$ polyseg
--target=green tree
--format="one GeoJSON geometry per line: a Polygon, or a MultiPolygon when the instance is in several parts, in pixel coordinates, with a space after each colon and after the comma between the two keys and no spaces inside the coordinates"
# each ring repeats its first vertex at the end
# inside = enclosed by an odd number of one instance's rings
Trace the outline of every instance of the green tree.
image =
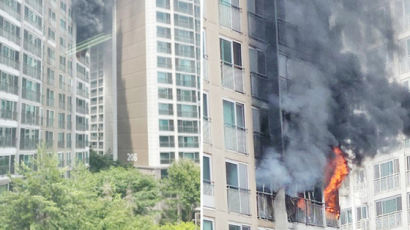
{"type": "Polygon", "coordinates": [[[198,165],[189,160],[180,160],[180,161],[173,163],[168,170],[168,176],[162,180],[163,184],[163,195],[166,202],[162,218],[162,222],[178,222],[183,221],[190,222],[194,217],[194,210],[200,205],[200,169],[198,165]]]}
{"type": "Polygon", "coordinates": [[[159,230],[197,230],[200,228],[191,222],[181,222],[181,223],[173,225],[169,224],[164,225],[159,228],[159,230]]]}
{"type": "Polygon", "coordinates": [[[92,172],[98,172],[101,170],[107,169],[111,167],[112,166],[119,166],[120,164],[116,161],[113,160],[113,156],[110,154],[99,155],[96,151],[92,150],[90,150],[89,169],[92,172]]]}

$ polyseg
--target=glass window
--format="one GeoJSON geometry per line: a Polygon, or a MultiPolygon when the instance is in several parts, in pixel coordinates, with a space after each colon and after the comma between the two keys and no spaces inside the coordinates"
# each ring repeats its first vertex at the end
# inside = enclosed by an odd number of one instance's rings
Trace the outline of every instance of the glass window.
{"type": "Polygon", "coordinates": [[[162,131],[174,131],[174,121],[172,120],[168,120],[160,119],[159,122],[159,129],[162,131]]]}
{"type": "Polygon", "coordinates": [[[170,39],[171,37],[171,32],[170,28],[165,27],[157,26],[157,37],[170,39]]]}
{"type": "Polygon", "coordinates": [[[157,66],[161,68],[171,69],[172,67],[172,63],[171,58],[163,57],[157,57],[157,66]]]}
{"type": "Polygon", "coordinates": [[[203,230],[214,230],[213,227],[213,221],[207,220],[203,220],[203,230]]]}
{"type": "Polygon", "coordinates": [[[168,0],[156,0],[156,4],[158,8],[170,9],[170,1],[168,0]]]}
{"type": "Polygon", "coordinates": [[[170,15],[169,13],[157,12],[156,14],[157,22],[166,24],[170,24],[170,15]]]}
{"type": "Polygon", "coordinates": [[[157,52],[160,53],[171,54],[171,44],[167,42],[163,42],[159,41],[157,43],[157,52]]]}
{"type": "Polygon", "coordinates": [[[158,83],[168,84],[172,84],[172,73],[160,72],[157,73],[158,83]]]}
{"type": "Polygon", "coordinates": [[[170,163],[174,162],[175,158],[175,153],[173,152],[161,152],[160,155],[160,163],[163,164],[172,164],[170,163]]]}

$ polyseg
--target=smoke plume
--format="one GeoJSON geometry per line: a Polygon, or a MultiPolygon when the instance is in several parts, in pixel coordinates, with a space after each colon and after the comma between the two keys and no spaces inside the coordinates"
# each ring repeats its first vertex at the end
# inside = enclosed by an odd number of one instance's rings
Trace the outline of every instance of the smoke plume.
{"type": "Polygon", "coordinates": [[[113,0],[73,0],[73,9],[74,19],[76,23],[77,27],[77,41],[79,42],[85,40],[102,32],[108,32],[105,30],[110,30],[111,26],[111,18],[110,18],[113,5],[113,0]]]}
{"type": "Polygon", "coordinates": [[[288,83],[287,87],[281,87],[280,98],[274,97],[271,101],[272,106],[280,105],[283,115],[283,154],[279,154],[277,150],[267,149],[257,171],[258,178],[268,184],[272,184],[272,177],[274,189],[286,187],[289,194],[311,189],[323,181],[324,169],[331,155],[331,146],[340,146],[343,150],[353,154],[353,161],[359,164],[365,158],[388,152],[398,145],[398,135],[408,134],[410,113],[408,89],[398,84],[395,78],[398,74],[393,72],[392,63],[393,57],[400,57],[401,53],[395,41],[394,21],[391,15],[390,0],[312,0],[306,1],[286,0],[281,2],[285,7],[279,8],[279,17],[287,23],[279,27],[279,33],[283,33],[287,36],[279,34],[280,52],[288,56],[286,62],[288,83]]]}

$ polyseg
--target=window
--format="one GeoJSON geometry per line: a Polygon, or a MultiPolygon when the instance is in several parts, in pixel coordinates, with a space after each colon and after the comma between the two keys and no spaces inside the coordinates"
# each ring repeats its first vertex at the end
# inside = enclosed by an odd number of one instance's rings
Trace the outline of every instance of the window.
{"type": "Polygon", "coordinates": [[[191,160],[196,163],[199,163],[200,162],[199,157],[199,152],[179,152],[179,158],[182,159],[186,159],[191,160]]]}
{"type": "Polygon", "coordinates": [[[168,0],[156,0],[156,6],[159,8],[170,9],[170,1],[168,0]]]}
{"type": "Polygon", "coordinates": [[[375,165],[374,168],[374,179],[375,193],[378,193],[391,190],[396,189],[400,187],[399,165],[399,159],[395,159],[390,161],[375,165]]]}
{"type": "Polygon", "coordinates": [[[10,172],[10,168],[9,161],[10,156],[0,156],[0,175],[6,175],[10,172]]]}
{"type": "Polygon", "coordinates": [[[266,74],[265,53],[259,50],[250,48],[249,51],[250,69],[251,73],[255,73],[257,74],[264,75],[266,74]]]}
{"type": "Polygon", "coordinates": [[[401,219],[402,201],[401,196],[396,196],[398,197],[389,198],[382,200],[376,201],[376,229],[392,229],[401,226],[401,219]]]}
{"type": "Polygon", "coordinates": [[[201,229],[206,230],[214,230],[214,225],[212,220],[208,220],[204,219],[203,222],[203,228],[201,229]]]}
{"type": "Polygon", "coordinates": [[[161,99],[167,99],[172,100],[173,98],[172,89],[170,88],[158,88],[158,97],[161,99]]]}
{"type": "Polygon", "coordinates": [[[203,181],[210,184],[212,180],[211,160],[210,156],[203,155],[203,168],[202,166],[203,173],[203,181]]]}
{"type": "Polygon", "coordinates": [[[191,60],[182,59],[178,58],[175,59],[176,70],[178,71],[190,73],[195,73],[195,61],[191,60]]]}
{"type": "Polygon", "coordinates": [[[341,225],[353,224],[352,223],[352,209],[351,208],[347,209],[341,210],[340,221],[341,221],[341,225]]]}
{"type": "Polygon", "coordinates": [[[160,53],[171,54],[171,44],[167,42],[163,42],[159,41],[157,43],[157,52],[160,53]]]}
{"type": "Polygon", "coordinates": [[[251,228],[249,226],[243,225],[229,224],[229,230],[251,230],[251,228]]]}
{"type": "Polygon", "coordinates": [[[196,87],[196,79],[195,75],[183,74],[177,73],[176,76],[176,82],[177,86],[192,87],[196,87]]]}
{"type": "Polygon", "coordinates": [[[158,83],[168,84],[172,84],[172,73],[160,72],[157,73],[158,83]]]}
{"type": "Polygon", "coordinates": [[[197,117],[197,106],[193,105],[177,104],[177,107],[178,117],[195,118],[197,117]]]}
{"type": "Polygon", "coordinates": [[[242,61],[241,48],[241,44],[233,41],[229,41],[221,38],[220,41],[220,54],[222,73],[222,83],[225,88],[229,88],[235,90],[239,92],[243,92],[243,84],[242,61]]]}
{"type": "Polygon", "coordinates": [[[224,130],[225,140],[225,147],[229,150],[238,151],[236,152],[246,153],[246,135],[245,124],[244,109],[244,105],[240,103],[237,103],[224,100],[223,103],[224,130]]]}
{"type": "Polygon", "coordinates": [[[363,219],[367,219],[368,217],[368,213],[367,209],[368,211],[367,205],[364,205],[360,207],[357,207],[356,215],[357,215],[356,221],[361,221],[363,219]]]}
{"type": "Polygon", "coordinates": [[[156,15],[157,22],[166,24],[170,24],[170,15],[169,13],[157,12],[156,15]]]}
{"type": "Polygon", "coordinates": [[[165,27],[157,26],[157,37],[161,38],[165,38],[170,39],[171,37],[171,32],[170,28],[165,27]]]}
{"type": "Polygon", "coordinates": [[[162,68],[171,69],[172,67],[172,59],[167,57],[157,57],[157,67],[162,68]]]}
{"type": "Polygon", "coordinates": [[[198,101],[196,99],[197,92],[194,90],[187,90],[177,89],[177,99],[178,101],[187,102],[194,102],[198,101]]]}
{"type": "Polygon", "coordinates": [[[178,139],[178,146],[181,148],[198,148],[199,146],[198,137],[196,136],[179,136],[178,139]]]}
{"type": "Polygon", "coordinates": [[[181,42],[187,43],[194,44],[194,33],[191,31],[184,30],[176,28],[175,29],[174,31],[175,35],[175,40],[181,42]]]}
{"type": "Polygon", "coordinates": [[[161,152],[160,155],[160,163],[163,164],[170,164],[174,162],[175,158],[175,153],[173,152],[161,152]]]}
{"type": "Polygon", "coordinates": [[[42,21],[41,17],[28,8],[26,7],[25,6],[24,13],[24,19],[30,23],[31,25],[40,30],[42,30],[42,21]]]}
{"type": "Polygon", "coordinates": [[[160,147],[175,147],[174,138],[174,136],[161,136],[159,137],[160,143],[160,147]]]}
{"type": "Polygon", "coordinates": [[[179,120],[178,120],[178,132],[183,133],[198,133],[198,121],[179,120]]]}
{"type": "Polygon", "coordinates": [[[182,27],[182,28],[193,29],[193,18],[177,14],[174,14],[174,20],[175,26],[182,27]]]}
{"type": "Polygon", "coordinates": [[[190,3],[185,2],[177,0],[174,0],[174,9],[175,11],[191,15],[193,14],[193,5],[190,3]]]}
{"type": "Polygon", "coordinates": [[[241,30],[240,24],[241,20],[241,10],[239,6],[239,0],[218,0],[219,2],[219,24],[222,26],[230,28],[233,30],[240,32],[241,30]]]}
{"type": "Polygon", "coordinates": [[[208,105],[208,95],[207,93],[203,93],[202,101],[203,103],[201,104],[203,104],[202,108],[203,114],[203,118],[204,120],[208,120],[209,119],[208,108],[209,110],[208,105]]]}
{"type": "Polygon", "coordinates": [[[172,104],[160,103],[159,104],[159,114],[162,115],[173,115],[173,106],[172,104]]]}
{"type": "Polygon", "coordinates": [[[159,130],[162,131],[174,131],[174,121],[172,120],[168,120],[160,119],[159,122],[159,130]]]}
{"type": "Polygon", "coordinates": [[[184,57],[193,58],[195,57],[195,51],[194,46],[180,44],[176,43],[175,46],[175,55],[184,57]]]}
{"type": "Polygon", "coordinates": [[[243,214],[250,214],[249,203],[248,177],[247,165],[239,163],[230,162],[226,162],[226,180],[228,192],[228,207],[229,211],[235,212],[243,214]]]}

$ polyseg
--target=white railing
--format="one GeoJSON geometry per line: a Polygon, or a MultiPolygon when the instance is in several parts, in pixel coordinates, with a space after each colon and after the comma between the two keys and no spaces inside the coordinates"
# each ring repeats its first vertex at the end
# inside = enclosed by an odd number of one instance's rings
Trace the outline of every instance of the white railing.
{"type": "Polygon", "coordinates": [[[17,34],[11,32],[4,29],[5,28],[0,28],[0,36],[4,37],[9,40],[14,42],[19,45],[20,43],[20,37],[17,36],[17,34]]]}
{"type": "Polygon", "coordinates": [[[225,27],[231,28],[233,30],[240,32],[241,30],[241,24],[240,26],[241,20],[241,9],[237,6],[232,5],[228,3],[221,3],[220,1],[219,6],[219,24],[225,27]]]}
{"type": "Polygon", "coordinates": [[[274,198],[272,194],[262,193],[264,192],[258,192],[257,195],[257,214],[258,218],[263,219],[269,220],[273,220],[274,216],[273,210],[273,206],[274,198]]]}
{"type": "Polygon", "coordinates": [[[243,71],[242,67],[237,66],[233,66],[232,64],[224,62],[221,62],[221,66],[222,82],[223,87],[227,88],[243,93],[244,91],[243,75],[243,71]]]}
{"type": "Polygon", "coordinates": [[[363,219],[359,221],[356,224],[356,230],[370,230],[369,224],[369,220],[367,219],[363,219]]]}
{"type": "Polygon", "coordinates": [[[376,217],[376,230],[388,230],[392,229],[397,228],[400,226],[401,226],[401,211],[399,211],[391,213],[376,217]]]}
{"type": "Polygon", "coordinates": [[[229,186],[227,187],[228,205],[228,210],[231,212],[242,213],[240,214],[250,215],[250,207],[249,203],[250,199],[250,191],[246,189],[241,188],[237,188],[229,186]]]}
{"type": "Polygon", "coordinates": [[[247,153],[246,144],[246,130],[242,128],[230,126],[231,125],[225,125],[224,130],[225,147],[229,150],[235,151],[241,153],[247,153]]]}
{"type": "Polygon", "coordinates": [[[207,207],[215,207],[214,190],[214,185],[212,182],[203,180],[203,205],[207,207]]]}
{"type": "Polygon", "coordinates": [[[395,174],[384,177],[379,178],[374,181],[374,189],[376,194],[382,192],[394,190],[400,188],[400,177],[398,173],[396,174],[395,174]]]}

